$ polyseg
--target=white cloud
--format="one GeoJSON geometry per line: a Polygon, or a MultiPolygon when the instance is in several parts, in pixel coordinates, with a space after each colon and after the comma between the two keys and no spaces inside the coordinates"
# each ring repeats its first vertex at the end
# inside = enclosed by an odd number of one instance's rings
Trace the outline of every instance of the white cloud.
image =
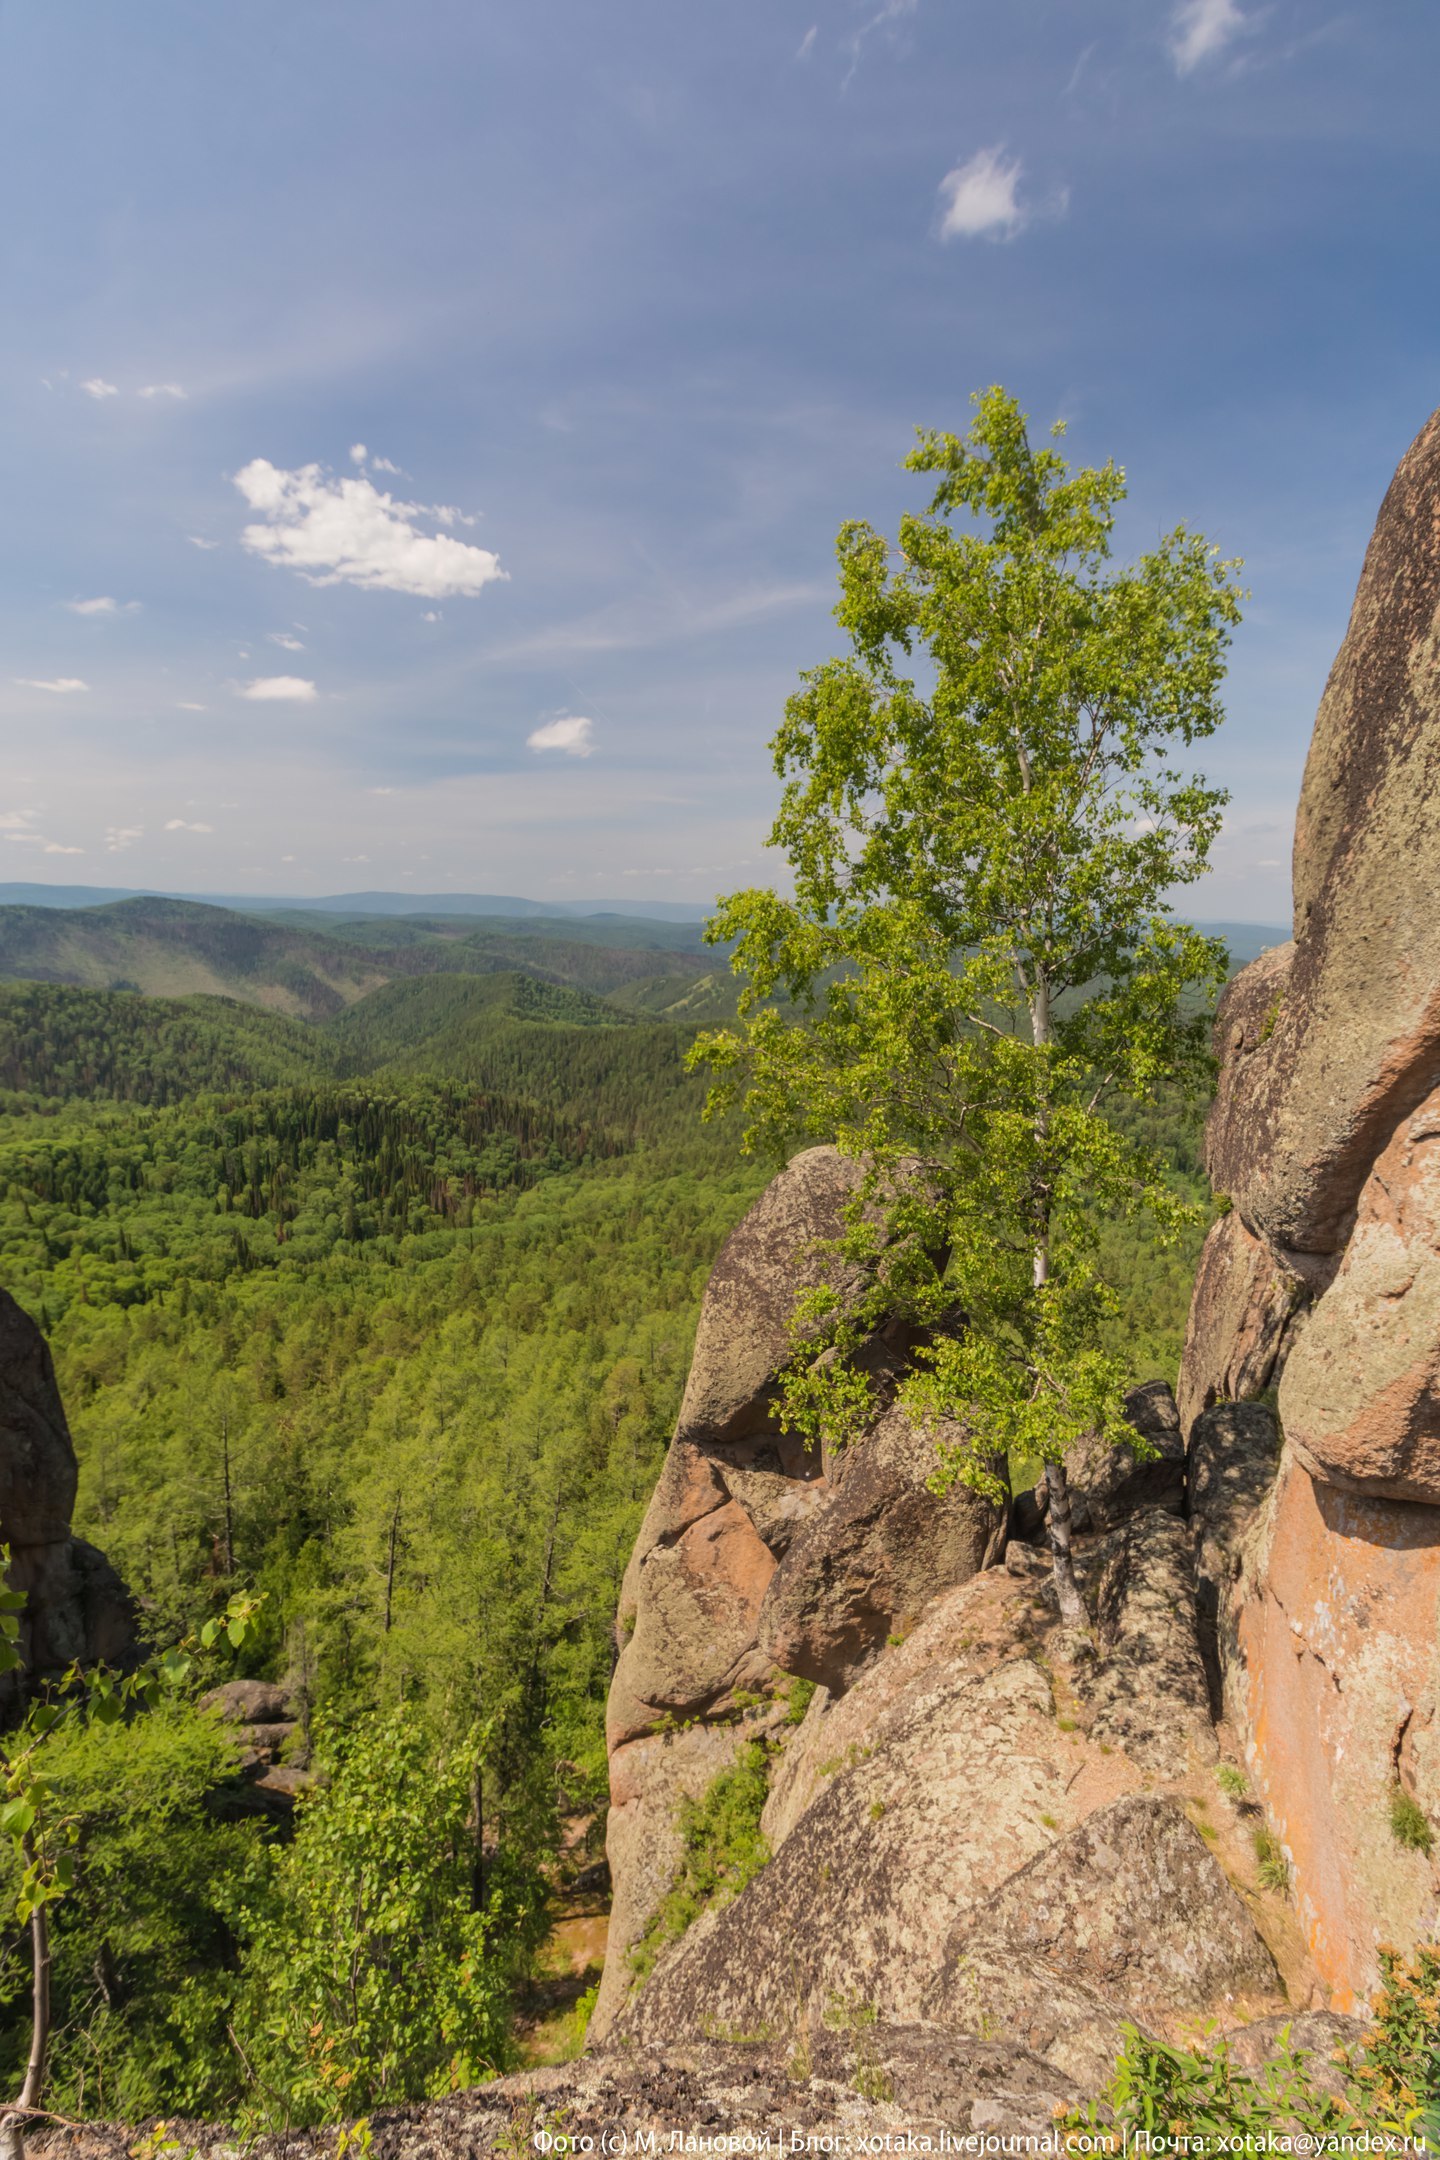
{"type": "Polygon", "coordinates": [[[118,395],[118,387],[102,378],[96,377],[81,382],[80,388],[93,399],[101,400],[118,395]]]}
{"type": "Polygon", "coordinates": [[[1172,53],[1178,73],[1187,74],[1203,62],[1218,55],[1237,37],[1249,29],[1251,24],[1234,0],[1181,0],[1172,19],[1172,53]]]}
{"type": "Polygon", "coordinates": [[[436,623],[442,619],[440,610],[428,610],[423,612],[422,616],[422,620],[428,623],[436,623]]]}
{"type": "Polygon", "coordinates": [[[240,696],[252,701],[284,701],[313,702],[318,694],[315,682],[298,677],[282,675],[255,679],[240,688],[240,696]]]}
{"type": "Polygon", "coordinates": [[[575,757],[588,757],[593,751],[593,722],[589,717],[561,717],[536,728],[527,738],[527,746],[538,752],[559,751],[575,757]]]}
{"type": "Polygon", "coordinates": [[[399,477],[402,469],[387,458],[374,458],[370,461],[373,470],[385,472],[399,477]]]}
{"type": "Polygon", "coordinates": [[[140,389],[139,394],[142,398],[151,399],[159,397],[177,400],[185,400],[188,394],[182,386],[173,382],[145,385],[140,389]]]}
{"type": "Polygon", "coordinates": [[[362,443],[357,443],[351,446],[349,453],[351,461],[358,465],[364,465],[368,456],[367,446],[362,443]]]}
{"type": "Polygon", "coordinates": [[[202,712],[207,709],[205,704],[187,701],[178,701],[176,709],[192,712],[202,712]]]}
{"type": "Polygon", "coordinates": [[[77,600],[65,603],[69,610],[81,616],[112,616],[124,612],[138,612],[142,604],[136,601],[118,602],[113,596],[99,596],[91,599],[77,600]]]}
{"type": "Polygon", "coordinates": [[[813,50],[818,34],[818,25],[812,25],[806,32],[796,53],[795,57],[797,61],[803,61],[807,59],[813,50]]]}
{"type": "Polygon", "coordinates": [[[296,652],[305,650],[303,642],[289,633],[268,633],[269,641],[289,651],[296,652]]]}
{"type": "Polygon", "coordinates": [[[396,792],[392,786],[372,786],[365,791],[369,794],[379,797],[391,796],[396,792]]]}
{"type": "Polygon", "coordinates": [[[132,828],[112,826],[106,829],[105,843],[106,851],[112,853],[122,852],[135,840],[143,837],[143,828],[132,828]]]}
{"type": "Polygon", "coordinates": [[[165,822],[164,830],[168,832],[185,831],[202,834],[212,834],[215,828],[209,823],[187,821],[177,818],[173,818],[165,822]]]}
{"type": "Polygon", "coordinates": [[[211,551],[220,547],[221,543],[201,536],[189,535],[190,544],[201,550],[211,551]]]}
{"type": "Polygon", "coordinates": [[[940,239],[970,238],[1012,239],[1029,223],[1030,211],[1019,203],[1017,191],[1022,168],[1019,160],[1006,160],[999,146],[979,150],[968,162],[951,170],[942,180],[939,191],[944,206],[939,229],[940,239]]]}
{"type": "Polygon", "coordinates": [[[51,855],[76,856],[85,854],[85,850],[77,846],[69,846],[54,842],[46,842],[42,850],[44,854],[51,855]]]}
{"type": "Polygon", "coordinates": [[[84,680],[76,678],[35,679],[13,678],[19,686],[40,690],[54,694],[65,694],[88,691],[89,686],[84,680]]]}
{"type": "Polygon", "coordinates": [[[321,587],[346,582],[368,589],[402,592],[435,599],[479,593],[486,584],[505,577],[495,553],[458,540],[447,533],[425,534],[412,522],[419,516],[450,524],[462,515],[449,507],[403,503],[376,489],[367,474],[327,479],[317,463],[289,472],[257,458],[234,476],[236,487],[265,522],[245,526],[241,538],[247,549],[321,587]]]}

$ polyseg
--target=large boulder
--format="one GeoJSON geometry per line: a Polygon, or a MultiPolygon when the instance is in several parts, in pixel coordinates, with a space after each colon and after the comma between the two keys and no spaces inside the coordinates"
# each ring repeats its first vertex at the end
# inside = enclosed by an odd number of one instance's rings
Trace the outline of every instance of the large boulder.
{"type": "Polygon", "coordinates": [[[1402,1119],[1376,1160],[1360,1193],[1356,1220],[1334,1279],[1318,1302],[1285,1366],[1280,1392],[1280,1412],[1289,1444],[1318,1477],[1351,1490],[1386,1498],[1440,1503],[1440,1092],[1438,1085],[1412,1115],[1402,1119]]]}
{"type": "Polygon", "coordinates": [[[778,1427],[776,1384],[794,1349],[792,1324],[800,1291],[826,1279],[848,1283],[825,1250],[845,1228],[844,1208],[862,1180],[859,1165],[824,1146],[800,1153],[762,1195],[723,1246],[703,1300],[693,1359],[674,1438],[627,1567],[619,1601],[616,1666],[606,1712],[612,1788],[608,1854],[616,1890],[607,1967],[590,2030],[603,2036],[630,1983],[629,1956],[680,1853],[675,1808],[732,1762],[758,1698],[777,1716],[796,1677],[820,1680],[837,1693],[942,1590],[975,1574],[1001,1546],[1004,1512],[963,1487],[937,1497],[926,1482],[937,1466],[936,1440],[914,1429],[896,1407],[895,1393],[912,1367],[915,1333],[894,1322],[880,1326],[860,1352],[874,1391],[871,1427],[829,1462],[778,1427]]]}
{"type": "Polygon", "coordinates": [[[1366,556],[1349,626],[1321,701],[1302,786],[1294,849],[1295,945],[1256,961],[1230,988],[1217,1037],[1227,1069],[1206,1142],[1212,1183],[1230,1196],[1250,1229],[1277,1249],[1329,1253],[1343,1245],[1362,1187],[1390,1136],[1432,1090],[1440,1048],[1440,914],[1433,902],[1440,871],[1440,827],[1432,811],[1440,784],[1440,420],[1435,414],[1407,452],[1388,490],[1366,556]]]}
{"type": "Polygon", "coordinates": [[[78,1480],[76,1459],[48,1347],[37,1324],[9,1294],[0,1290],[0,1538],[11,1547],[10,1586],[26,1598],[20,1618],[20,1669],[0,1679],[0,1716],[14,1715],[33,1679],[62,1672],[70,1663],[122,1665],[134,1655],[137,1617],[127,1590],[101,1552],[71,1535],[70,1524],[78,1480]]]}
{"type": "Polygon", "coordinates": [[[48,1345],[38,1327],[11,1295],[0,1290],[0,1537],[14,1548],[39,1546],[68,1539],[78,1480],[77,1464],[48,1345]]]}
{"type": "Polygon", "coordinates": [[[863,1173],[860,1165],[828,1145],[803,1151],[775,1178],[723,1245],[708,1282],[677,1426],[677,1439],[709,1447],[775,1430],[771,1403],[777,1376],[793,1352],[791,1326],[799,1293],[829,1280],[845,1281],[822,1247],[844,1233],[844,1207],[859,1187],[863,1173]]]}
{"type": "Polygon", "coordinates": [[[841,1693],[897,1632],[905,1630],[941,1591],[971,1578],[999,1553],[1005,1511],[960,1482],[938,1495],[928,1488],[937,1466],[937,1444],[961,1435],[917,1429],[898,1405],[890,1408],[865,1438],[844,1451],[832,1469],[827,1493],[790,1540],[766,1591],[759,1615],[759,1644],[777,1667],[841,1693]]]}
{"type": "Polygon", "coordinates": [[[1202,1251],[1189,1310],[1178,1392],[1178,1416],[1183,1431],[1188,1437],[1197,1417],[1219,1402],[1253,1399],[1265,1393],[1294,1336],[1296,1322],[1317,1287],[1312,1257],[1279,1253],[1249,1231],[1233,1208],[1212,1226],[1202,1251]]]}
{"type": "Polygon", "coordinates": [[[1247,1910],[1194,1826],[1173,1798],[1133,1793],[1095,1812],[1008,1879],[954,1944],[932,2005],[938,2009],[963,1991],[967,1966],[987,1957],[1001,1963],[1040,1960],[1072,1981],[1088,1985],[1124,2016],[1152,2027],[1187,2011],[1201,2013],[1218,2003],[1274,1998],[1280,1985],[1277,1969],[1247,1910]]]}
{"type": "Polygon", "coordinates": [[[1269,1954],[1219,1865],[1171,1795],[1214,1793],[1205,1682],[1194,1652],[1187,1526],[1152,1508],[1112,1533],[1080,1542],[1081,1582],[1101,1616],[1098,1671],[1067,1656],[1041,1577],[992,1569],[937,1596],[911,1633],[868,1665],[838,1699],[820,1690],[799,1729],[772,1728],[772,1789],[760,1823],[774,1856],[734,1901],[707,1910],[617,2013],[616,2039],[649,2052],[702,2034],[755,2035],[817,2025],[848,2003],[885,2024],[927,2020],[955,2031],[1004,2032],[1091,2091],[1114,2059],[1124,2021],[1140,2016],[1164,2033],[1193,2016],[1239,2017],[1278,2005],[1282,1990],[1269,1954]],[[1148,1672],[1155,1701],[1142,1703],[1148,1672]]]}

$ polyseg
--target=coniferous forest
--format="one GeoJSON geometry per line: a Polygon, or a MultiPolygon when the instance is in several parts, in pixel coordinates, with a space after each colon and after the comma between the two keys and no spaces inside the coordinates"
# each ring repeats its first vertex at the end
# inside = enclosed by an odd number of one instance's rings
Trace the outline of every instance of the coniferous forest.
{"type": "MultiPolygon", "coordinates": [[[[692,1028],[645,1016],[646,1003],[685,1006],[684,982],[601,995],[514,972],[393,981],[318,1024],[232,1001],[18,982],[0,992],[0,1260],[5,1284],[48,1335],[81,1466],[75,1530],[104,1551],[136,1596],[154,1649],[189,1643],[239,1595],[255,1612],[240,1648],[207,1652],[202,1678],[278,1682],[295,1717],[285,1748],[299,1805],[258,1805],[236,1730],[181,1696],[109,1727],[90,1719],[50,1748],[53,1806],[76,1826],[76,1887],[55,1907],[54,2107],[131,2119],[176,2112],[267,2124],[339,2119],[379,2100],[441,2091],[520,2061],[534,2039],[517,2017],[546,1958],[557,1882],[603,1847],[604,1719],[619,1582],[679,1404],[700,1296],[719,1245],[775,1167],[741,1154],[738,1125],[702,1123],[703,1084],[683,1068],[692,1028]]],[[[1175,1372],[1194,1249],[1159,1252],[1119,1221],[1105,1231],[1135,1377],[1175,1372]]],[[[12,1922],[1,1969],[4,2077],[24,2067],[30,1978],[25,1931],[12,1922]]],[[[1186,1196],[1198,1194],[1196,1121],[1154,1118],[1186,1196]]],[[[714,1008],[713,975],[694,1002],[714,1008]]]]}

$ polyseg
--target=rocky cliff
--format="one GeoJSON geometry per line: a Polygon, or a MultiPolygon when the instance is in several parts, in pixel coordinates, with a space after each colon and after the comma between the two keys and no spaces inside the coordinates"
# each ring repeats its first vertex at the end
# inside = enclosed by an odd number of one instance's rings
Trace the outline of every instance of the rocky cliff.
{"type": "Polygon", "coordinates": [[[614,1916],[592,2045],[656,2062],[701,2043],[778,2050],[807,2063],[820,2036],[864,2034],[871,2049],[906,2048],[987,2068],[952,2128],[1000,2123],[1097,2088],[1116,2057],[1125,2020],[1171,2036],[1213,2017],[1231,2028],[1324,2001],[1283,1892],[1261,1881],[1254,1843],[1259,1811],[1215,1776],[1232,1739],[1222,1717],[1217,1583],[1230,1580],[1274,1480],[1278,1450],[1265,1412],[1202,1416],[1188,1458],[1168,1388],[1138,1389],[1127,1407],[1157,1451],[1142,1467],[1124,1449],[1074,1451],[1078,1566],[1095,1622],[1093,1640],[1078,1643],[1060,1627],[1043,1536],[1043,1496],[1026,1495],[1008,1517],[970,1492],[930,1493],[935,1441],[910,1427],[894,1398],[915,1345],[883,1330],[865,1354],[877,1383],[874,1425],[838,1458],[813,1459],[777,1429],[773,1394],[813,1241],[834,1235],[856,1172],[832,1149],[812,1149],[789,1164],[725,1245],[707,1291],[677,1433],[625,1578],[610,1710],[614,1916]],[[756,1817],[749,1866],[708,1899],[675,1900],[705,1805],[742,1761],[756,1817]]]}
{"type": "Polygon", "coordinates": [[[1230,985],[1216,1025],[1221,1081],[1206,1135],[1209,1174],[1231,1209],[1209,1236],[1193,1299],[1179,1398],[1187,1426],[1209,1405],[1277,1391],[1284,1450],[1262,1511],[1209,1581],[1227,1705],[1290,1867],[1311,1953],[1336,2002],[1346,2006],[1373,1986],[1379,1943],[1411,1944],[1436,1932],[1437,1887],[1428,1827],[1440,1813],[1438,1597],[1440,1593],[1440,913],[1435,906],[1440,821],[1440,413],[1407,452],[1381,507],[1346,634],[1323,697],[1305,772],[1294,843],[1294,941],[1257,960],[1230,985]]]}
{"type": "Polygon", "coordinates": [[[23,1677],[62,1672],[72,1661],[122,1663],[134,1648],[134,1611],[123,1585],[101,1552],[70,1533],[78,1476],[76,1459],[48,1348],[36,1324],[6,1292],[0,1290],[0,1539],[11,1547],[10,1583],[28,1599],[21,1617],[22,1673],[0,1677],[0,1717],[14,1707],[23,1677]]]}

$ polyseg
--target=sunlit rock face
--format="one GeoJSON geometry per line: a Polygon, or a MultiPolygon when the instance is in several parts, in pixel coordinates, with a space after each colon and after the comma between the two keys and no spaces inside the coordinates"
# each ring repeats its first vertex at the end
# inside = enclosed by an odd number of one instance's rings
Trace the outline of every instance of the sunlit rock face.
{"type": "MultiPolygon", "coordinates": [[[[1362,1998],[1376,1981],[1378,1944],[1414,1945],[1437,1927],[1433,1871],[1425,1853],[1393,1828],[1397,1793],[1440,1821],[1434,1750],[1440,1535],[1440,827],[1440,415],[1434,415],[1406,455],[1385,498],[1365,562],[1349,626],[1319,709],[1296,822],[1294,940],[1246,968],[1226,992],[1215,1029],[1222,1074],[1206,1138],[1209,1175],[1232,1207],[1208,1239],[1190,1316],[1179,1404],[1192,1437],[1192,1496],[1198,1451],[1216,1492],[1224,1486],[1227,1441],[1208,1406],[1277,1389],[1284,1444],[1278,1481],[1228,1574],[1211,1561],[1208,1580],[1225,1694],[1293,1874],[1295,1899],[1315,1962],[1341,2007],[1362,1998]]],[[[1232,1430],[1242,1482],[1254,1468],[1253,1442],[1232,1430]]]]}

